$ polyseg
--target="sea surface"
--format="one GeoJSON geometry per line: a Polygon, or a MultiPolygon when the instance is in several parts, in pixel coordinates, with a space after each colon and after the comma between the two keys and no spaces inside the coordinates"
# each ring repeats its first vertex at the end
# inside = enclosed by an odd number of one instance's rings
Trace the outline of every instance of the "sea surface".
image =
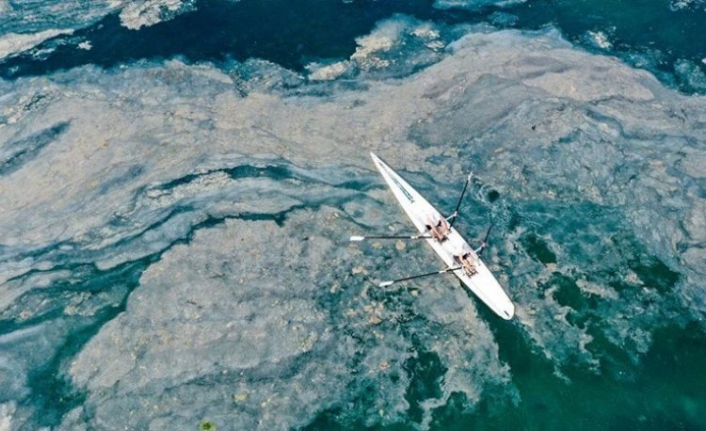
{"type": "Polygon", "coordinates": [[[706,3],[702,0],[434,0],[0,0],[0,431],[29,430],[706,430],[706,3]],[[379,240],[349,243],[350,235],[410,233],[412,226],[372,165],[369,152],[377,153],[443,212],[452,213],[468,173],[475,173],[455,226],[476,246],[492,224],[484,259],[516,305],[512,321],[500,319],[450,274],[380,288],[380,281],[443,269],[425,243],[379,240]]]}

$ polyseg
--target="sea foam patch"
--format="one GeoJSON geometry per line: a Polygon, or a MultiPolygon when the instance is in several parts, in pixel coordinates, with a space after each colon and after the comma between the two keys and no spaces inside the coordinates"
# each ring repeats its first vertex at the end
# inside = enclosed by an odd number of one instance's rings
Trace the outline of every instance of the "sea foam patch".
{"type": "Polygon", "coordinates": [[[345,78],[349,79],[355,76],[361,75],[367,78],[385,78],[408,75],[419,69],[437,62],[443,58],[443,51],[449,41],[451,31],[445,27],[412,18],[406,15],[398,14],[391,18],[379,22],[370,34],[356,38],[357,49],[347,60],[324,63],[312,63],[307,66],[310,81],[324,81],[345,78]]]}
{"type": "Polygon", "coordinates": [[[10,33],[0,36],[0,60],[17,53],[25,51],[35,46],[48,39],[61,35],[65,35],[73,33],[73,30],[69,29],[61,30],[53,29],[49,29],[37,33],[27,34],[18,34],[10,33]]]}
{"type": "Polygon", "coordinates": [[[93,0],[76,3],[62,0],[49,0],[38,2],[0,2],[0,59],[29,50],[49,39],[63,35],[70,35],[76,30],[86,28],[112,13],[119,11],[120,23],[127,28],[135,30],[169,20],[181,14],[193,11],[196,7],[194,0],[93,0]]]}
{"type": "MultiPolygon", "coordinates": [[[[0,431],[10,431],[12,424],[12,418],[15,411],[16,407],[14,403],[4,403],[0,405],[0,431]]],[[[2,6],[0,6],[1,11],[2,6]]]]}
{"type": "Polygon", "coordinates": [[[138,30],[143,27],[146,27],[171,19],[176,16],[195,9],[195,0],[137,0],[139,1],[126,2],[119,15],[122,24],[126,27],[132,30],[138,30]]]}
{"type": "Polygon", "coordinates": [[[437,62],[442,58],[442,50],[447,44],[442,35],[442,29],[428,22],[424,22],[402,15],[398,15],[390,19],[380,22],[370,34],[356,39],[357,47],[350,59],[361,72],[374,76],[375,73],[388,72],[384,76],[403,73],[407,74],[415,70],[437,62]]]}
{"type": "MultiPolygon", "coordinates": [[[[462,357],[465,365],[452,374],[463,372],[464,384],[447,383],[443,392],[447,398],[452,391],[466,391],[471,399],[477,399],[486,383],[508,372],[498,365],[497,351],[486,326],[470,319],[469,306],[458,306],[458,296],[446,294],[448,305],[434,304],[438,311],[418,309],[423,315],[452,324],[448,327],[401,324],[401,330],[395,323],[410,307],[392,303],[388,305],[360,296],[361,282],[349,269],[354,264],[330,237],[341,224],[330,217],[338,213],[326,207],[317,213],[305,211],[293,213],[281,227],[270,221],[257,222],[228,220],[223,225],[197,233],[191,244],[175,247],[143,275],[140,288],[133,293],[125,313],[107,325],[70,366],[73,380],[92,394],[85,407],[95,412],[94,421],[110,427],[127,422],[131,427],[144,427],[157,423],[173,426],[197,426],[202,419],[212,421],[220,427],[288,428],[304,425],[324,409],[335,409],[339,415],[367,416],[368,424],[400,422],[409,406],[404,396],[410,378],[404,368],[415,345],[404,330],[414,330],[417,335],[429,340],[440,330],[442,334],[469,335],[473,327],[474,353],[468,351],[466,342],[429,345],[452,370],[462,357]],[[149,414],[129,415],[134,403],[156,405],[149,414]],[[332,294],[326,287],[334,282],[346,287],[346,292],[332,294]],[[304,234],[312,223],[319,227],[320,234],[304,234]],[[490,347],[490,354],[480,352],[479,345],[490,347]],[[456,332],[452,322],[459,322],[461,331],[456,332]],[[118,394],[112,388],[120,381],[118,394]],[[448,315],[449,306],[457,311],[448,315]]],[[[69,429],[76,424],[68,421],[63,427],[69,429]]]]}

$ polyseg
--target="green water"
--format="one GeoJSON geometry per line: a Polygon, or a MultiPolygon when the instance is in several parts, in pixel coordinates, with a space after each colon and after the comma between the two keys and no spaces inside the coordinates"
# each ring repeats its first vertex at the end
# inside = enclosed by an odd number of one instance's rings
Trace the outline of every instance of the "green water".
{"type": "MultiPolygon", "coordinates": [[[[604,370],[599,374],[574,369],[566,373],[566,379],[558,377],[552,364],[526,340],[522,332],[513,323],[495,322],[493,329],[500,347],[500,358],[509,364],[512,370],[512,383],[516,388],[520,398],[519,402],[485,391],[480,404],[469,411],[465,396],[457,393],[451,396],[447,404],[433,411],[431,429],[442,430],[623,430],[632,429],[661,431],[666,430],[706,430],[706,418],[701,414],[706,408],[706,396],[702,387],[706,377],[703,361],[706,350],[706,338],[700,328],[692,324],[685,327],[669,325],[655,332],[653,348],[640,358],[640,364],[612,363],[620,360],[607,353],[601,364],[604,370]]],[[[407,398],[410,403],[409,422],[368,428],[385,431],[408,429],[420,419],[418,401],[439,396],[438,384],[444,371],[435,354],[424,353],[409,366],[414,375],[407,398]]],[[[365,428],[362,422],[339,421],[335,411],[328,411],[314,421],[306,430],[353,429],[365,428]]],[[[484,317],[493,319],[488,311],[484,317]]]]}
{"type": "MultiPolygon", "coordinates": [[[[579,371],[568,372],[569,383],[557,377],[553,371],[553,366],[532,348],[517,330],[508,325],[496,327],[501,357],[511,365],[513,373],[513,383],[519,391],[521,401],[516,405],[488,394],[474,412],[463,412],[462,403],[451,403],[435,411],[433,428],[448,430],[505,430],[512,429],[535,430],[594,430],[598,429],[615,430],[635,429],[648,430],[697,430],[706,428],[706,421],[700,413],[706,408],[706,398],[701,384],[706,380],[706,373],[702,365],[706,347],[706,339],[698,328],[691,326],[685,328],[668,326],[655,333],[653,348],[640,359],[640,364],[627,371],[614,370],[615,376],[606,371],[598,375],[579,371]]],[[[612,359],[606,358],[603,362],[607,363],[612,359]]]]}

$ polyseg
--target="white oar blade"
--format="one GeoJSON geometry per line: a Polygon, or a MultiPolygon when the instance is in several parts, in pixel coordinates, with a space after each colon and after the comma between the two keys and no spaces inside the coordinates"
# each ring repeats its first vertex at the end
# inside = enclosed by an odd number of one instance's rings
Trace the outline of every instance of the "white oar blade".
{"type": "Polygon", "coordinates": [[[351,236],[350,239],[351,242],[363,241],[366,238],[362,236],[351,236]]]}
{"type": "Polygon", "coordinates": [[[395,282],[393,281],[386,281],[379,284],[380,287],[386,287],[391,285],[395,282]]]}

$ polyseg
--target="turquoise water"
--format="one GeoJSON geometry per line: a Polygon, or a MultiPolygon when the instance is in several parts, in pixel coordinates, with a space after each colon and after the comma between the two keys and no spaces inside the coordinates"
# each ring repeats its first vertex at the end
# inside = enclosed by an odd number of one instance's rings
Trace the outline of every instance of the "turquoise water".
{"type": "MultiPolygon", "coordinates": [[[[581,291],[575,281],[587,278],[616,288],[621,298],[633,298],[646,309],[653,305],[670,309],[668,297],[680,277],[624,233],[614,215],[602,208],[590,207],[579,209],[579,213],[591,213],[598,228],[616,242],[612,248],[600,250],[599,255],[612,261],[594,261],[594,257],[585,255],[585,246],[593,241],[573,208],[552,208],[538,201],[522,208],[522,215],[512,218],[493,235],[506,236],[509,230],[532,226],[517,242],[532,259],[543,265],[558,265],[559,270],[537,287],[547,295],[551,294],[561,305],[571,307],[567,320],[586,330],[592,339],[585,347],[596,359],[596,364],[587,364],[581,352],[569,350],[567,360],[559,367],[529,340],[520,324],[500,320],[486,307],[479,307],[479,315],[488,321],[499,346],[499,358],[512,369],[512,396],[506,387],[487,388],[480,403],[470,408],[465,394],[454,393],[444,405],[433,410],[430,429],[447,430],[501,430],[512,429],[535,430],[620,430],[624,429],[661,430],[667,429],[694,430],[704,429],[706,425],[700,412],[706,407],[706,395],[701,384],[706,378],[701,362],[706,349],[706,337],[700,324],[684,318],[676,308],[665,313],[665,320],[649,322],[654,329],[650,348],[643,353],[635,353],[636,345],[629,340],[621,346],[605,337],[611,329],[603,317],[611,305],[597,296],[581,291]],[[643,294],[641,287],[620,282],[618,273],[627,269],[634,271],[642,282],[660,292],[662,298],[643,294]],[[546,235],[551,235],[557,243],[574,249],[558,260],[551,244],[542,239],[546,235]],[[561,222],[543,219],[547,213],[565,219],[561,222]],[[561,261],[568,258],[575,262],[561,261]]],[[[408,419],[403,423],[366,428],[386,430],[409,429],[420,422],[419,404],[438,397],[446,369],[436,354],[418,346],[417,357],[405,364],[412,377],[405,399],[410,403],[408,419]]],[[[304,429],[313,430],[365,428],[363,416],[358,423],[336,409],[325,413],[304,429]]],[[[479,303],[469,292],[468,299],[479,303]]],[[[356,402],[366,403],[364,396],[356,402]]],[[[523,207],[520,203],[510,206],[523,207]]]]}
{"type": "Polygon", "coordinates": [[[195,429],[208,422],[220,429],[531,430],[706,430],[706,390],[703,273],[704,146],[702,93],[706,93],[706,3],[655,1],[534,1],[480,6],[471,2],[448,8],[430,1],[202,1],[128,14],[125,5],[8,2],[0,16],[0,66],[0,199],[0,430],[59,429],[195,429]],[[348,236],[363,232],[405,232],[411,228],[366,157],[371,150],[382,155],[440,209],[453,209],[467,170],[477,172],[456,227],[475,243],[493,223],[487,260],[518,307],[515,320],[502,321],[451,276],[421,280],[389,291],[375,287],[380,280],[438,269],[424,244],[347,243],[348,236]],[[614,84],[591,74],[584,94],[554,93],[576,83],[552,76],[567,70],[579,76],[599,62],[595,57],[555,67],[543,48],[618,57],[628,68],[602,62],[597,69],[621,78],[614,84]],[[546,87],[528,86],[492,61],[510,45],[534,45],[532,53],[517,52],[516,71],[552,80],[546,87]],[[620,92],[641,82],[629,68],[651,71],[659,81],[645,86],[656,101],[620,92]],[[312,69],[342,63],[345,70],[330,80],[314,80],[312,69]],[[28,45],[16,35],[68,30],[28,45]],[[449,45],[470,33],[472,48],[449,45]],[[443,65],[465,52],[473,61],[443,65]],[[467,80],[459,63],[480,74],[467,80]],[[149,22],[135,30],[131,15],[149,22]]]}

